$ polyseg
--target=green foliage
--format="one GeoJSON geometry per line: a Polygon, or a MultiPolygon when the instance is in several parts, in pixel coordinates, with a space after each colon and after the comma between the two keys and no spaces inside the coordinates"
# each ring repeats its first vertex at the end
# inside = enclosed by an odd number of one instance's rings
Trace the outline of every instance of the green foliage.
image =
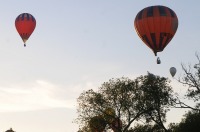
{"type": "Polygon", "coordinates": [[[200,126],[199,128],[200,122],[200,113],[196,111],[189,111],[186,115],[185,113],[185,118],[183,118],[181,122],[176,124],[170,124],[170,128],[172,132],[199,132],[200,130],[200,126]]]}
{"type": "Polygon", "coordinates": [[[146,125],[137,124],[135,127],[127,131],[130,132],[163,132],[166,130],[163,130],[163,128],[155,124],[155,125],[146,124],[146,125]]]}
{"type": "Polygon", "coordinates": [[[182,64],[182,68],[184,73],[183,75],[178,81],[183,84],[183,85],[188,87],[187,92],[185,95],[187,98],[187,99],[191,99],[193,100],[195,104],[194,106],[190,106],[188,105],[184,102],[180,100],[179,99],[176,103],[179,109],[180,108],[189,108],[191,109],[188,113],[184,115],[184,117],[180,123],[172,123],[169,125],[169,129],[173,132],[199,132],[200,130],[199,123],[200,125],[200,101],[199,103],[200,97],[200,59],[198,55],[196,53],[196,55],[198,62],[198,63],[194,65],[194,67],[190,65],[186,66],[182,64]]]}
{"type": "Polygon", "coordinates": [[[127,131],[133,122],[137,122],[139,120],[146,120],[147,123],[152,123],[158,126],[164,130],[167,130],[162,123],[166,121],[165,117],[169,107],[173,104],[173,91],[169,85],[169,81],[167,78],[156,76],[152,76],[146,75],[148,76],[141,76],[133,80],[124,77],[115,79],[111,79],[107,82],[104,82],[97,92],[92,90],[84,91],[79,97],[77,101],[78,103],[78,108],[77,110],[79,115],[76,122],[80,124],[80,129],[90,125],[87,124],[95,117],[101,115],[104,119],[106,121],[107,127],[105,127],[106,130],[112,128],[112,125],[110,119],[115,119],[119,118],[122,123],[122,127],[117,128],[119,132],[123,131],[123,132],[127,131]],[[112,112],[106,112],[110,107],[112,112]]]}
{"type": "Polygon", "coordinates": [[[143,103],[144,108],[148,109],[152,109],[148,112],[145,112],[143,116],[147,123],[149,123],[153,121],[156,123],[152,129],[155,128],[160,131],[160,128],[162,128],[162,131],[167,131],[163,123],[166,121],[166,113],[169,109],[169,107],[174,105],[174,100],[172,93],[173,93],[172,89],[169,85],[169,81],[167,78],[156,76],[142,76],[136,79],[138,80],[136,81],[141,82],[142,85],[139,87],[142,89],[143,93],[142,98],[143,96],[143,103]],[[157,127],[155,127],[155,126],[159,126],[157,127]]]}

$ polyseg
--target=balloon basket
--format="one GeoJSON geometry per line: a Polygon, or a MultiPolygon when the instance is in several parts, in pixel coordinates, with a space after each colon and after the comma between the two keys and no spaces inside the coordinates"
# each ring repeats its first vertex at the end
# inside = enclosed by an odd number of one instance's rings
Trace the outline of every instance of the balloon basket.
{"type": "Polygon", "coordinates": [[[161,64],[161,61],[159,57],[157,57],[157,64],[161,64]]]}

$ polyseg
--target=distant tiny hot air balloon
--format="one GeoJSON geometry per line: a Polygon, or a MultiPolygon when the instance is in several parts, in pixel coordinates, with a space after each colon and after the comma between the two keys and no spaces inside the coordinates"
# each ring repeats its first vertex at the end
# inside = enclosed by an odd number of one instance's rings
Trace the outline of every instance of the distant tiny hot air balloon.
{"type": "Polygon", "coordinates": [[[111,127],[114,132],[116,132],[120,129],[122,128],[122,121],[118,118],[117,118],[112,122],[111,127]]]}
{"type": "Polygon", "coordinates": [[[103,132],[106,126],[106,122],[103,117],[104,116],[99,115],[97,116],[92,117],[89,121],[89,126],[91,131],[94,132],[103,132]]]}
{"type": "Polygon", "coordinates": [[[106,108],[104,112],[104,116],[103,114],[105,121],[106,119],[106,123],[107,121],[110,125],[111,124],[115,118],[115,116],[116,114],[114,109],[109,107],[110,108],[106,108]]]}
{"type": "MultiPolygon", "coordinates": [[[[158,5],[157,6],[153,6],[147,7],[141,10],[137,15],[134,22],[134,26],[136,31],[138,35],[145,44],[154,52],[155,56],[157,56],[157,52],[162,52],[174,36],[177,30],[178,26],[178,19],[174,11],[167,7],[158,5]]],[[[159,58],[157,60],[157,64],[160,64],[161,62],[159,58]]]]}
{"type": "Polygon", "coordinates": [[[173,78],[176,73],[176,68],[175,67],[171,67],[170,69],[170,73],[173,78]]]}
{"type": "Polygon", "coordinates": [[[26,42],[29,38],[33,32],[36,26],[36,20],[31,14],[27,13],[23,13],[21,14],[16,18],[15,23],[16,28],[24,43],[24,47],[26,46],[26,42]]]}

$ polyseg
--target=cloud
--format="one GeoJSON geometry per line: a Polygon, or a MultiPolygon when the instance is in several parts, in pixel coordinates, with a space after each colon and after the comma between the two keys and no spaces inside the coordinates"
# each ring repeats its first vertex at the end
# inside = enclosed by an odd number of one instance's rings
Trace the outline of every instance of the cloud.
{"type": "Polygon", "coordinates": [[[76,100],[80,94],[84,90],[92,89],[97,88],[93,83],[87,81],[74,84],[71,84],[67,86],[57,85],[59,84],[54,84],[48,81],[42,80],[35,80],[37,81],[27,83],[13,84],[12,85],[0,86],[0,112],[9,112],[26,111],[30,111],[46,109],[53,108],[63,108],[76,109],[76,100]]]}
{"type": "Polygon", "coordinates": [[[5,87],[6,86],[2,87],[0,85],[0,112],[17,111],[21,111],[36,110],[50,108],[73,108],[74,106],[73,107],[74,102],[72,100],[68,99],[60,99],[53,95],[57,89],[61,89],[59,87],[49,82],[41,80],[39,80],[35,81],[35,82],[27,84],[18,84],[5,87]]]}

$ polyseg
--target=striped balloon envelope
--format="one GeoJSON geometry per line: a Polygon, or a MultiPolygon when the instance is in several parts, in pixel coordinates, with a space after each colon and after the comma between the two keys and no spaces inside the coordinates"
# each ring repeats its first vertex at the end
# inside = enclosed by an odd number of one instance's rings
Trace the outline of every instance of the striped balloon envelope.
{"type": "Polygon", "coordinates": [[[153,6],[147,7],[141,10],[137,15],[134,22],[135,29],[138,35],[145,44],[154,52],[155,56],[157,56],[157,52],[160,52],[164,50],[164,49],[168,44],[174,36],[177,30],[178,26],[178,20],[177,16],[173,10],[165,6],[156,5],[158,6],[153,6]]]}
{"type": "Polygon", "coordinates": [[[16,28],[24,43],[24,46],[26,46],[26,42],[33,32],[36,26],[36,21],[34,17],[32,15],[28,13],[23,13],[21,14],[16,18],[15,23],[16,28]]]}

